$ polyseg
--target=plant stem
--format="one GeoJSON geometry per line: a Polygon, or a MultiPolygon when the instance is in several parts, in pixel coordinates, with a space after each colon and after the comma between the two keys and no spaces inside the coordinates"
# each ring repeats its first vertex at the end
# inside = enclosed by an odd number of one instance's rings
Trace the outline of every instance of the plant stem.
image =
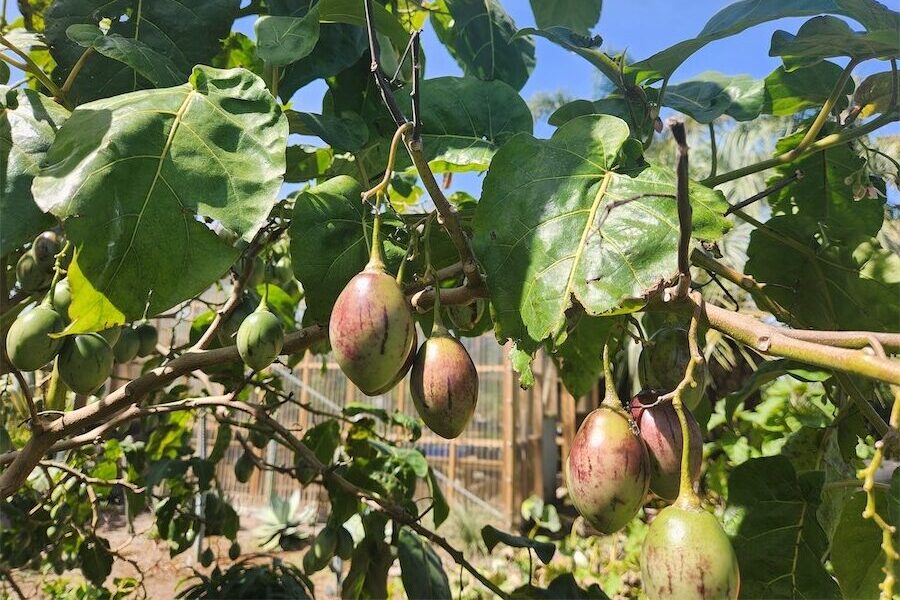
{"type": "Polygon", "coordinates": [[[717,146],[715,128],[714,122],[710,122],[708,126],[709,127],[710,143],[710,163],[711,161],[709,178],[715,177],[717,172],[717,146]]]}
{"type": "MultiPolygon", "coordinates": [[[[612,342],[612,336],[608,335],[604,345],[602,358],[605,389],[605,394],[601,404],[618,409],[622,408],[621,400],[617,392],[611,365],[610,346],[612,342]]],[[[629,412],[629,420],[632,420],[629,412]]]]}
{"type": "Polygon", "coordinates": [[[793,150],[767,160],[740,168],[714,177],[705,179],[700,182],[703,186],[712,187],[784,164],[794,161],[847,142],[854,140],[897,120],[900,115],[900,110],[894,107],[862,126],[827,135],[811,144],[800,153],[795,155],[793,150]]]}
{"type": "Polygon", "coordinates": [[[13,44],[4,36],[0,33],[0,44],[7,47],[23,59],[26,67],[21,70],[32,73],[37,79],[41,81],[54,97],[64,102],[64,95],[56,84],[52,80],[33,60],[28,54],[17,47],[13,44]]]}
{"type": "Polygon", "coordinates": [[[381,215],[381,197],[380,193],[376,198],[374,205],[374,212],[372,232],[372,240],[370,252],[370,259],[365,269],[384,269],[384,262],[382,252],[380,231],[382,218],[381,215]]]}
{"type": "Polygon", "coordinates": [[[85,50],[73,66],[60,91],[64,96],[68,94],[72,87],[78,75],[89,58],[93,55],[94,50],[91,46],[85,49],[85,50]]]}

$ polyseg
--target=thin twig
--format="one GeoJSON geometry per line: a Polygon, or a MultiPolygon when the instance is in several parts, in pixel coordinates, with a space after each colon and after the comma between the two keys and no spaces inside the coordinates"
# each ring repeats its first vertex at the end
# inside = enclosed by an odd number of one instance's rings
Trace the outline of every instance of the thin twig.
{"type": "Polygon", "coordinates": [[[792,174],[783,178],[771,186],[760,192],[736,204],[731,206],[725,211],[724,215],[727,216],[735,211],[740,210],[776,192],[796,181],[802,180],[803,176],[803,172],[798,169],[792,174]]]}
{"type": "Polygon", "coordinates": [[[85,50],[73,66],[64,83],[60,90],[63,95],[67,95],[73,86],[76,79],[89,58],[93,55],[94,51],[93,47],[88,47],[85,50]]]}
{"type": "Polygon", "coordinates": [[[670,128],[678,148],[678,160],[676,170],[677,179],[676,186],[676,195],[679,223],[679,235],[677,261],[679,277],[676,285],[664,291],[663,297],[666,301],[676,298],[685,297],[689,292],[691,282],[689,252],[692,230],[692,209],[689,196],[689,177],[688,148],[684,123],[680,121],[671,121],[670,128]]]}

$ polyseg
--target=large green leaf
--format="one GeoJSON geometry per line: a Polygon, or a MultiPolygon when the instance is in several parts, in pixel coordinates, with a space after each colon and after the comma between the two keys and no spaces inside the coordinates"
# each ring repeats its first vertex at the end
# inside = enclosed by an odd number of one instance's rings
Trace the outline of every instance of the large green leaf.
{"type": "MultiPolygon", "coordinates": [[[[881,228],[884,216],[884,199],[877,194],[871,198],[863,187],[871,184],[867,176],[862,176],[866,161],[857,155],[849,144],[843,144],[811,155],[801,160],[778,167],[772,181],[789,175],[800,169],[804,176],[772,196],[769,201],[775,214],[795,214],[814,219],[822,228],[829,241],[851,241],[861,236],[868,237],[875,236],[881,228]]],[[[798,146],[806,131],[801,131],[782,139],[776,144],[776,154],[783,154],[798,146]]],[[[837,129],[827,125],[820,135],[825,136],[837,129]]]]}
{"type": "MultiPolygon", "coordinates": [[[[845,598],[876,598],[879,594],[878,586],[884,578],[885,555],[881,547],[882,533],[873,520],[862,517],[866,504],[866,493],[858,492],[852,495],[843,506],[838,524],[832,542],[831,562],[837,579],[845,598]]],[[[880,515],[891,522],[887,504],[889,494],[876,491],[876,506],[880,515]]],[[[900,481],[900,471],[896,471],[894,479],[900,481]]]]}
{"type": "MultiPolygon", "coordinates": [[[[486,170],[493,155],[503,143],[517,133],[532,133],[533,121],[528,106],[518,93],[502,81],[485,81],[474,78],[443,77],[423,81],[421,87],[422,135],[425,152],[431,166],[435,171],[455,171],[486,170]]],[[[400,96],[402,108],[410,115],[410,99],[405,94],[400,96]]]]}
{"type": "MultiPolygon", "coordinates": [[[[823,61],[809,67],[788,71],[781,66],[764,79],[766,98],[765,105],[761,111],[765,114],[771,114],[777,116],[790,116],[802,110],[822,106],[828,98],[840,79],[843,69],[831,62],[823,61]]],[[[853,93],[854,85],[853,79],[848,79],[836,106],[837,110],[843,110],[847,103],[846,97],[853,93]]]]}
{"type": "Polygon", "coordinates": [[[447,576],[445,572],[440,558],[431,547],[420,538],[417,534],[407,527],[400,528],[398,543],[398,554],[401,571],[401,577],[406,595],[409,600],[438,600],[445,599],[449,600],[452,596],[447,576]]]}
{"type": "Polygon", "coordinates": [[[497,0],[438,0],[437,10],[431,13],[431,21],[438,36],[466,75],[485,80],[502,80],[518,91],[523,87],[534,67],[534,44],[529,40],[515,36],[516,25],[497,0]]]}
{"type": "Polygon", "coordinates": [[[319,33],[319,9],[315,7],[302,17],[286,16],[273,16],[265,15],[258,18],[254,26],[257,38],[258,56],[269,64],[275,66],[283,66],[294,62],[310,54],[318,41],[319,33]]]}
{"type": "Polygon", "coordinates": [[[766,286],[766,293],[797,317],[793,325],[825,329],[868,330],[893,331],[900,320],[900,305],[895,301],[900,292],[900,257],[884,248],[874,239],[864,239],[849,245],[822,246],[821,231],[815,220],[797,215],[780,215],[771,219],[751,234],[745,271],[766,286]]]}
{"type": "Polygon", "coordinates": [[[898,14],[875,0],[741,0],[726,7],[713,16],[697,36],[681,42],[627,68],[637,81],[655,81],[667,78],[690,56],[711,42],[737,34],[751,27],[770,21],[790,17],[814,16],[825,13],[836,14],[853,18],[869,30],[896,30],[900,21],[898,14]]]}
{"type": "Polygon", "coordinates": [[[263,224],[276,200],[284,172],[287,120],[260,78],[243,69],[223,70],[200,66],[195,69],[188,84],[173,88],[142,91],[85,105],[76,110],[60,131],[33,186],[36,203],[65,221],[65,231],[77,249],[69,275],[73,298],[69,331],[94,331],[142,317],[149,302],[149,314],[155,314],[199,293],[220,277],[235,259],[237,251],[214,234],[199,217],[213,220],[248,241],[263,224]]]}
{"type": "Polygon", "coordinates": [[[172,61],[137,39],[127,38],[117,34],[105,35],[98,26],[87,24],[76,24],[67,28],[66,33],[69,39],[85,48],[90,48],[102,55],[131,67],[136,73],[148,81],[155,87],[171,87],[183,82],[184,76],[172,61]]]}
{"type": "MultiPolygon", "coordinates": [[[[508,141],[493,158],[475,218],[474,245],[483,265],[501,336],[539,341],[564,332],[566,311],[577,301],[591,315],[635,310],[644,304],[648,295],[670,281],[676,273],[678,229],[674,171],[653,165],[627,173],[617,172],[618,158],[630,131],[623,120],[606,115],[578,117],[561,126],[548,141],[521,134],[508,141]],[[635,199],[604,215],[612,202],[635,199]],[[602,216],[606,221],[597,229],[602,216]]],[[[691,197],[694,208],[694,235],[701,239],[717,239],[730,227],[721,215],[726,205],[720,193],[692,184],[691,197]]]]}
{"type": "MultiPolygon", "coordinates": [[[[182,75],[177,83],[186,82],[194,65],[208,64],[221,48],[221,40],[227,37],[240,4],[239,0],[177,0],[170,2],[147,2],[143,0],[124,0],[117,2],[102,0],[57,0],[50,5],[45,14],[45,35],[52,55],[57,64],[52,76],[61,85],[85,49],[68,38],[66,31],[69,26],[76,24],[100,25],[102,20],[110,19],[107,35],[136,40],[170,60],[182,75]]],[[[132,71],[132,67],[102,55],[94,55],[87,60],[67,97],[76,104],[149,87],[151,83],[136,74],[128,76],[132,71]]]]}
{"type": "Polygon", "coordinates": [[[711,71],[701,74],[691,80],[675,85],[669,86],[663,98],[665,105],[690,116],[701,123],[709,123],[723,115],[728,115],[739,121],[755,120],[764,105],[765,93],[763,82],[746,75],[730,76],[711,71]]]}
{"type": "Polygon", "coordinates": [[[895,77],[893,72],[888,71],[874,74],[866,78],[858,87],[853,98],[855,104],[861,108],[860,114],[864,117],[883,112],[890,107],[892,98],[900,97],[900,77],[895,77]]]}
{"type": "Polygon", "coordinates": [[[0,255],[4,255],[25,243],[53,222],[53,218],[39,209],[32,194],[32,182],[61,125],[69,113],[49,98],[27,89],[12,89],[0,85],[0,164],[0,255]]]}
{"type": "Polygon", "coordinates": [[[583,314],[573,319],[569,325],[565,341],[558,346],[552,356],[566,389],[576,398],[587,395],[601,377],[603,367],[602,362],[603,347],[612,328],[619,319],[607,317],[593,317],[583,314]]]}
{"type": "Polygon", "coordinates": [[[577,34],[586,35],[595,24],[599,21],[602,9],[603,0],[530,0],[536,23],[539,28],[546,28],[556,26],[565,27],[577,34]]]}
{"type": "Polygon", "coordinates": [[[802,25],[796,35],[782,30],[776,31],[772,37],[769,56],[781,56],[788,70],[816,63],[826,58],[847,56],[860,60],[875,58],[896,58],[900,53],[900,38],[897,34],[897,29],[884,29],[868,32],[854,32],[847,22],[839,18],[828,16],[822,16],[811,19],[802,25]]]}
{"type": "Polygon", "coordinates": [[[816,518],[816,512],[823,481],[821,472],[809,472],[798,478],[789,460],[781,455],[749,460],[736,468],[728,478],[729,527],[733,532],[733,543],[740,567],[742,598],[833,598],[839,596],[837,586],[822,564],[822,559],[828,546],[826,537],[816,518]]]}
{"type": "Polygon", "coordinates": [[[295,275],[303,286],[307,308],[303,318],[306,325],[313,322],[326,323],[334,302],[349,280],[361,270],[368,261],[372,217],[360,197],[362,190],[357,181],[349,176],[338,176],[302,192],[296,197],[290,231],[291,245],[291,260],[295,275]]]}

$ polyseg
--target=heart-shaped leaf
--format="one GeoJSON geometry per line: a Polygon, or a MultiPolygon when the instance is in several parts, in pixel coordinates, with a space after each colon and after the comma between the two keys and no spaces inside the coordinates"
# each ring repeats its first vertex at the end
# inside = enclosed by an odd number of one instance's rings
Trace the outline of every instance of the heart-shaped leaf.
{"type": "Polygon", "coordinates": [[[0,85],[0,154],[4,157],[0,164],[0,254],[5,254],[21,246],[53,222],[52,216],[45,214],[35,203],[32,193],[32,182],[61,125],[66,119],[69,113],[49,98],[31,90],[25,89],[12,89],[0,85]]]}
{"type": "Polygon", "coordinates": [[[502,80],[517,90],[522,89],[535,65],[533,41],[516,36],[516,25],[497,0],[438,0],[436,9],[431,14],[431,21],[436,33],[466,75],[485,80],[502,80]]]}
{"type": "MultiPolygon", "coordinates": [[[[674,171],[654,166],[618,173],[619,156],[630,132],[622,119],[604,115],[579,117],[560,127],[548,141],[521,134],[508,141],[493,158],[476,213],[474,245],[485,272],[500,334],[511,339],[540,341],[564,332],[567,311],[576,301],[591,315],[633,311],[644,304],[649,293],[661,287],[676,274],[678,227],[674,171]]],[[[691,199],[694,209],[694,236],[700,239],[718,239],[730,226],[722,216],[726,206],[720,193],[691,184],[691,199]]]]}
{"type": "MultiPolygon", "coordinates": [[[[807,108],[822,107],[841,77],[843,69],[831,62],[822,61],[810,67],[787,71],[781,66],[765,78],[766,102],[762,112],[778,116],[789,116],[807,108]]],[[[843,110],[846,106],[846,97],[853,93],[854,85],[853,79],[848,79],[836,105],[837,110],[843,110]]]]}
{"type": "Polygon", "coordinates": [[[237,251],[211,231],[202,219],[213,220],[248,241],[263,224],[277,198],[285,167],[287,121],[260,78],[242,69],[222,70],[197,66],[188,84],[173,88],[143,91],[82,105],[62,127],[32,188],[39,207],[65,220],[65,232],[77,249],[69,274],[73,297],[69,332],[93,331],[140,318],[146,311],[154,315],[202,291],[223,274],[236,257],[237,251]]]}
{"type": "Polygon", "coordinates": [[[859,60],[875,58],[897,58],[900,54],[900,39],[896,28],[875,30],[868,32],[854,32],[847,22],[839,18],[828,16],[821,16],[809,20],[801,26],[796,35],[782,30],[776,31],[772,37],[769,56],[781,56],[787,70],[791,70],[816,63],[826,58],[847,56],[859,60]]]}

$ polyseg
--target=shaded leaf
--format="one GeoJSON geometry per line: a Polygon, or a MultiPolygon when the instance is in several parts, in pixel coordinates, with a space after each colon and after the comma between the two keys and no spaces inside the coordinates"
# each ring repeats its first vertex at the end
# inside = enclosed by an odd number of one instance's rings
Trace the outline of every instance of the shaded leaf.
{"type": "Polygon", "coordinates": [[[634,97],[625,98],[617,94],[611,94],[605,98],[593,101],[583,100],[576,100],[563,105],[550,115],[548,120],[549,124],[558,127],[575,118],[586,115],[597,114],[605,114],[615,116],[625,121],[628,125],[632,137],[639,139],[646,139],[653,130],[653,119],[646,99],[634,97]]]}
{"type": "Polygon", "coordinates": [[[241,32],[232,32],[222,43],[222,47],[220,51],[212,60],[210,64],[215,67],[228,69],[233,68],[245,68],[259,76],[263,76],[264,70],[263,62],[258,56],[255,43],[241,32]]]}
{"type": "Polygon", "coordinates": [[[858,86],[853,100],[855,105],[861,107],[860,114],[864,117],[883,112],[888,109],[892,97],[900,97],[900,76],[895,77],[892,72],[881,72],[868,77],[858,86]]]}
{"type": "Polygon", "coordinates": [[[551,542],[542,542],[529,538],[504,532],[490,525],[482,527],[481,534],[488,552],[492,552],[495,546],[500,543],[517,548],[529,548],[533,550],[538,557],[544,564],[548,564],[555,554],[556,546],[551,542]]]}
{"type": "Polygon", "coordinates": [[[35,202],[32,192],[32,183],[41,163],[54,140],[58,129],[68,116],[68,112],[49,98],[31,90],[16,89],[0,86],[0,173],[0,237],[0,254],[5,254],[23,245],[54,222],[53,217],[44,213],[35,202]]]}
{"type": "Polygon", "coordinates": [[[882,29],[896,31],[900,23],[900,15],[875,0],[741,0],[727,6],[714,15],[696,37],[680,42],[626,68],[627,72],[639,82],[652,82],[667,78],[690,56],[711,42],[737,34],[751,27],[774,20],[790,17],[815,16],[825,13],[847,16],[859,22],[868,29],[882,29]]]}
{"type": "Polygon", "coordinates": [[[436,529],[446,520],[449,515],[449,506],[437,480],[434,470],[429,466],[428,479],[428,484],[430,493],[432,497],[432,510],[431,514],[436,529]]]}
{"type": "Polygon", "coordinates": [[[619,81],[622,75],[619,68],[613,68],[610,59],[599,48],[603,42],[601,36],[590,36],[577,34],[565,27],[557,26],[543,28],[536,28],[528,27],[520,29],[515,34],[516,38],[522,38],[535,35],[543,37],[560,46],[575,53],[585,59],[603,73],[610,81],[619,81]]]}
{"type": "Polygon", "coordinates": [[[302,17],[286,16],[272,16],[266,15],[259,17],[254,25],[257,41],[257,53],[262,60],[274,66],[283,66],[294,62],[310,54],[318,41],[319,33],[319,9],[315,7],[302,17]]]}
{"type": "MultiPolygon", "coordinates": [[[[840,79],[843,69],[831,62],[823,61],[812,66],[791,71],[787,71],[781,66],[765,78],[766,101],[762,113],[778,116],[788,116],[809,108],[819,107],[823,105],[840,79]]],[[[854,82],[849,78],[836,105],[836,110],[843,110],[846,105],[846,97],[853,93],[854,82]]]]}
{"type": "Polygon", "coordinates": [[[568,332],[564,342],[558,346],[552,356],[566,389],[576,398],[584,396],[596,385],[602,374],[602,358],[603,348],[612,327],[617,323],[619,319],[608,317],[593,317],[583,314],[575,319],[567,328],[568,332]]]}
{"type": "Polygon", "coordinates": [[[290,229],[291,247],[291,263],[296,277],[303,286],[307,308],[303,323],[327,323],[334,301],[346,285],[367,263],[369,255],[369,233],[371,217],[360,199],[361,188],[356,180],[348,176],[338,176],[302,192],[296,197],[290,229]]]}
{"type": "Polygon", "coordinates": [[[530,2],[536,23],[539,28],[546,28],[556,26],[565,27],[577,34],[586,35],[595,24],[599,21],[603,4],[602,0],[530,0],[530,2]]]}
{"type": "Polygon", "coordinates": [[[326,174],[334,161],[334,154],[332,148],[321,148],[305,145],[297,145],[286,148],[286,165],[285,182],[292,183],[297,183],[320,178],[326,174]]]}
{"type": "MultiPolygon", "coordinates": [[[[425,152],[433,171],[486,171],[492,157],[500,146],[517,133],[532,133],[532,117],[527,105],[517,92],[502,81],[484,81],[470,77],[441,77],[422,81],[421,88],[422,135],[425,152]]],[[[401,108],[407,114],[411,114],[410,98],[402,93],[399,97],[401,108]]]]}
{"type": "Polygon", "coordinates": [[[826,58],[847,56],[859,60],[875,58],[896,58],[900,53],[900,44],[896,28],[881,29],[868,32],[854,32],[846,21],[832,16],[820,16],[809,20],[803,24],[795,35],[782,30],[776,31],[772,37],[769,55],[782,57],[785,67],[789,70],[814,64],[826,58]]]}
{"type": "MultiPolygon", "coordinates": [[[[366,21],[364,3],[353,0],[319,0],[317,5],[322,23],[341,23],[358,26],[365,27],[366,21]]],[[[379,3],[373,1],[373,18],[376,31],[387,36],[395,48],[401,51],[407,46],[410,35],[393,14],[389,12],[379,3]]]]}
{"type": "MultiPolygon", "coordinates": [[[[866,504],[866,493],[857,491],[844,504],[832,542],[831,562],[837,579],[845,598],[875,598],[879,596],[878,584],[884,579],[885,554],[881,547],[882,533],[879,527],[870,519],[863,518],[863,514],[866,504]]],[[[883,517],[888,517],[887,504],[888,494],[876,491],[876,506],[883,517]]]]}
{"type": "Polygon", "coordinates": [[[244,70],[223,70],[197,66],[189,84],[170,89],[145,91],[81,106],[61,129],[32,188],[39,207],[65,220],[66,233],[75,246],[75,257],[68,274],[72,292],[69,332],[94,331],[141,318],[144,314],[155,315],[202,291],[223,274],[237,257],[237,250],[218,237],[199,217],[208,218],[249,241],[261,227],[275,203],[283,175],[287,121],[260,78],[244,70]]]}
{"type": "MultiPolygon", "coordinates": [[[[616,172],[619,156],[630,130],[622,120],[609,116],[584,116],[568,122],[545,141],[523,134],[512,139],[494,156],[476,212],[474,246],[484,268],[500,336],[514,339],[540,341],[563,333],[566,312],[576,301],[591,315],[633,311],[643,305],[647,296],[675,276],[678,232],[674,172],[654,165],[627,174],[616,172]],[[604,214],[603,207],[615,201],[635,199],[604,214]],[[597,225],[605,215],[601,229],[597,225]]],[[[720,193],[692,184],[691,197],[694,208],[694,235],[701,239],[718,239],[729,227],[721,216],[725,205],[720,193]]]]}
{"type": "Polygon", "coordinates": [[[735,468],[729,478],[729,525],[734,534],[733,543],[740,567],[742,595],[751,598],[791,597],[828,598],[839,596],[837,586],[822,564],[821,559],[829,544],[815,516],[823,481],[822,472],[809,472],[798,478],[789,460],[781,455],[750,460],[735,468]]]}
{"type": "Polygon", "coordinates": [[[289,101],[299,89],[313,81],[333,76],[354,65],[368,47],[366,32],[362,27],[340,23],[320,23],[318,42],[309,54],[284,68],[279,88],[279,94],[284,101],[289,101]]]}
{"type": "Polygon", "coordinates": [[[515,36],[516,25],[497,0],[438,0],[437,7],[431,14],[431,22],[438,37],[466,75],[485,80],[500,79],[518,91],[523,87],[535,65],[534,44],[529,40],[515,36]]]}
{"type": "Polygon", "coordinates": [[[701,123],[709,123],[723,115],[728,115],[739,121],[753,120],[759,115],[765,100],[765,94],[763,82],[746,75],[729,76],[713,71],[707,71],[686,82],[669,86],[663,98],[665,105],[690,116],[701,123]]]}
{"type": "Polygon", "coordinates": [[[286,114],[290,125],[290,133],[296,134],[317,136],[337,150],[353,152],[362,148],[368,139],[369,133],[366,124],[358,114],[348,111],[343,112],[339,115],[331,114],[326,115],[288,110],[286,114]]]}
{"type": "Polygon", "coordinates": [[[90,48],[102,55],[131,67],[135,72],[148,81],[155,87],[170,87],[184,82],[185,76],[169,58],[136,39],[127,38],[117,34],[104,35],[98,26],[87,24],[76,24],[67,28],[66,34],[70,40],[85,48],[90,48]]]}
{"type": "Polygon", "coordinates": [[[433,549],[408,527],[404,527],[400,529],[398,540],[398,554],[401,571],[401,578],[407,597],[411,600],[429,600],[448,599],[452,598],[448,579],[440,559],[433,549]]]}

